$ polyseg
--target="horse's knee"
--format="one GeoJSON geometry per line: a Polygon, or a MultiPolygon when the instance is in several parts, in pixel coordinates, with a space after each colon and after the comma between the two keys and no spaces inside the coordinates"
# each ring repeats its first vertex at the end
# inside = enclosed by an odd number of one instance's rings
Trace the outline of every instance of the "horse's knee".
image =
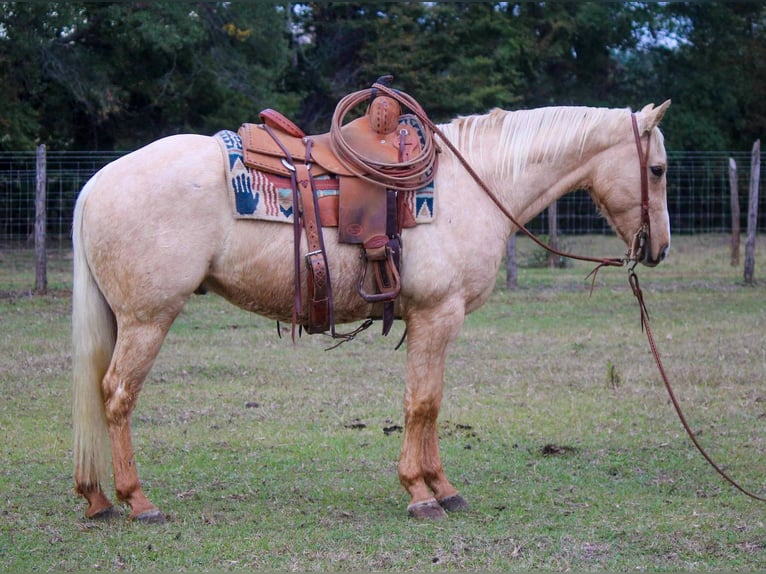
{"type": "Polygon", "coordinates": [[[405,413],[405,421],[410,424],[415,425],[421,424],[426,425],[436,420],[438,416],[440,408],[440,402],[439,398],[433,397],[424,397],[415,399],[411,398],[405,402],[404,415],[405,413]]]}

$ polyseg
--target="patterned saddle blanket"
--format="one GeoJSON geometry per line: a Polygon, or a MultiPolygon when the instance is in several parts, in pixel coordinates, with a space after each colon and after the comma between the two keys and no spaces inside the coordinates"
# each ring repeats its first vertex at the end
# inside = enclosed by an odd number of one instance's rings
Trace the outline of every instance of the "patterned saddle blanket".
{"type": "MultiPolygon", "coordinates": [[[[229,184],[233,215],[237,218],[292,223],[294,212],[292,187],[290,178],[284,177],[250,168],[245,165],[242,140],[238,133],[228,130],[222,130],[214,135],[220,146],[225,158],[226,177],[229,184]]],[[[432,182],[417,191],[403,191],[404,196],[405,216],[402,223],[404,227],[411,227],[417,224],[430,223],[434,218],[434,184],[432,182]]],[[[338,223],[339,189],[339,179],[334,175],[329,174],[316,177],[317,194],[322,227],[336,227],[338,223]]],[[[411,121],[416,130],[422,129],[414,116],[411,121]]]]}

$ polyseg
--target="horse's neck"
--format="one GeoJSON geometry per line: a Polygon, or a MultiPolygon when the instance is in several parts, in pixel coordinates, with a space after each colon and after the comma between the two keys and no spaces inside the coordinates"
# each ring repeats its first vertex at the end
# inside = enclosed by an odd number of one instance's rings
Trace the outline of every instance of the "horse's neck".
{"type": "Polygon", "coordinates": [[[568,192],[590,185],[589,160],[614,143],[611,137],[620,109],[572,108],[547,108],[514,112],[495,110],[485,115],[460,118],[445,126],[444,131],[472,166],[522,224],[527,222],[568,192]]]}

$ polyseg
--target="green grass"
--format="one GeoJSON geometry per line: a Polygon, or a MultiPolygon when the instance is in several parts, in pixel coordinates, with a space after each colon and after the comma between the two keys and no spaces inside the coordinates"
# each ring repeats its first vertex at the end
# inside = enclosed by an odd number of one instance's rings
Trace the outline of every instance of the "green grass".
{"type": "MultiPolygon", "coordinates": [[[[585,263],[562,269],[519,269],[519,291],[496,290],[489,303],[469,317],[449,361],[440,429],[442,455],[448,475],[473,506],[470,511],[433,524],[406,518],[407,498],[395,475],[402,433],[382,431],[400,425],[405,351],[393,350],[404,325],[385,338],[370,330],[356,341],[326,353],[325,337],[277,338],[275,324],[240,311],[211,296],[194,298],[175,324],[140,397],[133,424],[137,461],[147,494],[171,519],[165,526],[146,526],[123,519],[95,523],[83,519],[84,504],[72,493],[69,397],[69,332],[68,261],[65,253],[51,262],[51,296],[25,296],[33,281],[28,254],[4,254],[0,271],[0,433],[0,570],[206,571],[215,570],[500,570],[651,571],[702,570],[755,571],[766,565],[765,506],[747,498],[723,482],[692,447],[670,406],[639,325],[639,315],[623,270],[602,270],[589,297],[585,263]]],[[[766,388],[766,282],[743,287],[741,268],[730,268],[725,236],[677,238],[670,260],[654,270],[639,269],[654,330],[672,384],[700,441],[728,472],[761,495],[766,494],[766,388]]],[[[575,251],[615,256],[615,239],[566,238],[575,251]]],[[[520,252],[533,250],[525,240],[519,240],[520,252]]]]}

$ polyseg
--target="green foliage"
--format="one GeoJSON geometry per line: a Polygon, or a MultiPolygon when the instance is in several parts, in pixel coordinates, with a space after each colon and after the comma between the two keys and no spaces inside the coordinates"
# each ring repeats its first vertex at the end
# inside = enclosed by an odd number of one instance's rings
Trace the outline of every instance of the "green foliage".
{"type": "Polygon", "coordinates": [[[0,82],[4,91],[0,104],[0,150],[26,149],[39,142],[55,149],[128,149],[168,134],[190,131],[206,134],[253,120],[264,106],[280,109],[311,133],[327,129],[337,101],[348,93],[369,86],[380,74],[394,74],[396,87],[414,95],[434,119],[442,122],[459,114],[482,113],[494,107],[513,108],[552,105],[591,105],[638,108],[670,98],[675,102],[664,123],[669,149],[748,149],[766,126],[766,102],[760,95],[766,87],[766,9],[762,2],[672,2],[666,3],[618,2],[322,2],[290,3],[169,1],[145,2],[0,2],[0,82]]]}
{"type": "Polygon", "coordinates": [[[766,80],[766,69],[763,63],[766,57],[766,9],[762,2],[672,2],[658,8],[654,14],[655,36],[667,36],[669,31],[678,39],[678,43],[669,47],[660,45],[633,55],[640,61],[646,77],[640,86],[657,94],[657,99],[673,97],[673,111],[663,124],[669,148],[695,150],[750,149],[753,140],[761,136],[766,123],[766,103],[761,96],[766,80]]]}
{"type": "Polygon", "coordinates": [[[386,14],[378,27],[378,40],[367,47],[361,56],[364,68],[370,76],[375,69],[390,70],[406,90],[422,95],[428,100],[427,109],[435,119],[446,120],[460,113],[487,111],[493,107],[511,108],[518,104],[523,87],[522,78],[515,63],[520,47],[512,39],[516,34],[515,23],[493,4],[483,3],[456,4],[439,3],[429,9],[404,5],[395,11],[386,14]],[[411,30],[404,41],[395,29],[403,23],[411,30]]]}
{"type": "Polygon", "coordinates": [[[210,132],[225,127],[236,127],[247,117],[251,117],[276,98],[287,51],[284,11],[270,4],[177,2],[163,1],[148,3],[28,3],[16,2],[2,3],[6,34],[0,38],[0,63],[10,63],[0,69],[19,102],[14,117],[37,118],[36,128],[9,120],[13,125],[0,141],[5,150],[28,145],[30,140],[47,142],[53,148],[129,149],[163,135],[184,131],[210,132]]]}
{"type": "MultiPolygon", "coordinates": [[[[532,269],[537,268],[548,268],[551,257],[554,257],[555,261],[554,267],[561,268],[571,267],[572,262],[569,258],[554,256],[542,247],[535,244],[532,244],[530,249],[524,251],[523,256],[518,263],[519,267],[532,269]]],[[[565,252],[571,252],[572,246],[570,240],[564,237],[558,237],[557,250],[565,252]]],[[[542,234],[536,236],[547,245],[550,244],[548,236],[542,234]]]]}

